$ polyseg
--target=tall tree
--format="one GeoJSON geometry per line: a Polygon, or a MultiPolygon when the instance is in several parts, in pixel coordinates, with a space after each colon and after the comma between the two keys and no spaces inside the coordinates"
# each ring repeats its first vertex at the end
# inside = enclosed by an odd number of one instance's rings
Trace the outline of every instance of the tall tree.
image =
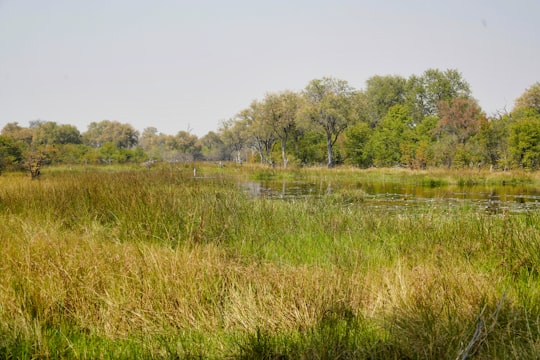
{"type": "Polygon", "coordinates": [[[83,140],[87,145],[98,148],[107,143],[113,143],[116,147],[121,148],[128,149],[136,146],[138,142],[139,132],[134,129],[130,124],[123,124],[117,121],[102,120],[104,121],[90,123],[87,130],[83,135],[83,140]]]}
{"type": "Polygon", "coordinates": [[[286,149],[288,139],[293,136],[298,127],[297,124],[297,119],[301,103],[301,98],[297,93],[290,91],[286,91],[276,94],[267,94],[263,103],[265,113],[270,122],[271,127],[278,140],[280,140],[282,163],[284,168],[286,168],[289,161],[286,149]]]}
{"type": "Polygon", "coordinates": [[[441,101],[448,102],[455,98],[469,98],[471,94],[470,86],[463,78],[460,72],[454,69],[450,69],[443,71],[436,69],[427,69],[421,77],[415,76],[411,76],[408,81],[407,86],[407,95],[406,93],[407,102],[416,121],[420,120],[425,116],[438,114],[439,105],[441,101]]]}
{"type": "Polygon", "coordinates": [[[514,111],[521,109],[532,109],[536,111],[536,112],[540,114],[540,82],[537,82],[525,91],[521,96],[516,99],[515,104],[514,111]]]}
{"type": "Polygon", "coordinates": [[[437,116],[427,116],[422,119],[422,121],[414,124],[414,137],[415,141],[414,150],[414,160],[413,167],[425,169],[428,165],[433,165],[434,154],[433,145],[436,140],[436,136],[439,120],[437,116]]]}
{"type": "Polygon", "coordinates": [[[139,138],[138,144],[144,149],[142,150],[148,151],[153,147],[157,145],[158,143],[159,136],[158,129],[154,127],[148,127],[144,128],[140,137],[139,138]]]}
{"type": "Polygon", "coordinates": [[[438,109],[440,119],[439,124],[439,130],[444,133],[455,135],[457,138],[458,142],[464,144],[467,139],[478,132],[483,124],[487,122],[487,120],[476,100],[469,98],[455,98],[449,101],[440,101],[438,109]]]}
{"type": "Polygon", "coordinates": [[[20,147],[14,139],[8,136],[4,135],[0,135],[0,173],[6,169],[13,169],[17,167],[22,161],[22,156],[23,152],[20,147]]]}
{"type": "Polygon", "coordinates": [[[332,167],[335,165],[334,152],[333,148],[339,136],[348,126],[354,122],[354,114],[352,110],[352,98],[354,94],[354,90],[346,81],[333,78],[325,77],[326,78],[312,80],[307,86],[304,91],[304,96],[306,101],[306,105],[304,109],[307,118],[324,132],[326,138],[327,156],[327,166],[332,167]]]}
{"type": "Polygon", "coordinates": [[[201,149],[197,142],[199,138],[194,134],[189,133],[191,132],[185,131],[179,131],[171,140],[171,149],[179,151],[184,161],[200,160],[200,153],[201,149]]]}
{"type": "Polygon", "coordinates": [[[174,136],[159,133],[157,128],[153,127],[148,127],[143,130],[141,135],[138,140],[138,144],[144,151],[151,160],[169,160],[174,159],[174,156],[171,157],[169,151],[170,151],[169,144],[174,141],[170,139],[174,136]]]}
{"type": "Polygon", "coordinates": [[[11,123],[7,123],[2,129],[1,134],[9,137],[16,141],[20,141],[25,143],[29,146],[32,142],[33,134],[33,130],[27,127],[21,127],[16,121],[11,123]]]}
{"type": "Polygon", "coordinates": [[[71,125],[60,125],[52,121],[48,121],[46,122],[40,122],[32,127],[33,133],[33,143],[37,145],[49,145],[72,144],[81,144],[81,134],[75,126],[71,125]]]}
{"type": "Polygon", "coordinates": [[[221,138],[227,150],[226,151],[228,154],[229,158],[234,159],[237,163],[241,163],[243,160],[242,155],[242,151],[245,149],[248,142],[248,136],[247,131],[248,125],[246,121],[242,121],[233,119],[231,119],[222,123],[219,132],[221,138]]]}
{"type": "Polygon", "coordinates": [[[376,166],[391,166],[400,165],[402,161],[402,144],[410,140],[408,136],[404,136],[410,128],[412,120],[406,107],[402,105],[394,105],[388,112],[375,131],[373,135],[370,139],[368,145],[373,161],[376,166]]]}
{"type": "Polygon", "coordinates": [[[510,114],[500,114],[496,117],[492,117],[482,126],[478,135],[480,144],[481,144],[484,152],[485,163],[493,167],[500,167],[505,170],[510,167],[510,156],[508,150],[509,125],[510,118],[510,114]]]}
{"type": "Polygon", "coordinates": [[[209,161],[218,161],[226,159],[225,152],[225,145],[218,133],[211,131],[199,139],[199,143],[201,147],[201,152],[205,159],[209,161]]]}
{"type": "Polygon", "coordinates": [[[536,170],[540,168],[540,116],[528,116],[515,121],[510,127],[509,148],[513,161],[515,165],[533,170],[536,170]]]}
{"type": "Polygon", "coordinates": [[[348,127],[345,133],[344,149],[345,151],[346,162],[352,165],[362,167],[369,167],[372,163],[372,159],[366,148],[373,131],[367,122],[360,121],[352,126],[348,127]]]}
{"type": "Polygon", "coordinates": [[[276,135],[273,130],[271,120],[271,114],[265,111],[265,107],[263,103],[259,101],[253,101],[249,108],[245,109],[238,114],[237,117],[240,122],[245,122],[247,139],[250,144],[249,145],[258,153],[261,163],[272,165],[273,161],[271,155],[273,146],[276,141],[276,135]]]}
{"type": "Polygon", "coordinates": [[[389,76],[373,76],[366,81],[366,86],[365,95],[367,99],[370,125],[374,127],[383,119],[388,111],[392,106],[405,103],[406,95],[406,88],[407,80],[400,76],[389,76]]]}

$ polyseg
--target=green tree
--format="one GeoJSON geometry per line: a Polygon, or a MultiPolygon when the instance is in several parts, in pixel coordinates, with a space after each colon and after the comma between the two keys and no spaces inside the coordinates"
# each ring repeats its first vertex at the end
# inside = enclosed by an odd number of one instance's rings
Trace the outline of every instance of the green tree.
{"type": "Polygon", "coordinates": [[[354,89],[348,85],[347,81],[324,77],[326,78],[312,80],[304,90],[304,96],[306,101],[306,105],[304,111],[309,121],[315,125],[323,131],[326,139],[327,157],[327,166],[332,168],[335,164],[334,153],[334,146],[340,134],[350,125],[354,123],[355,115],[352,109],[352,100],[354,93],[354,89]]]}
{"type": "Polygon", "coordinates": [[[217,161],[226,160],[225,149],[225,145],[218,133],[211,131],[199,139],[199,144],[201,147],[201,152],[205,159],[209,161],[217,161]]]}
{"type": "Polygon", "coordinates": [[[368,146],[374,165],[382,167],[400,165],[402,162],[402,149],[407,148],[403,145],[411,140],[411,135],[412,119],[406,107],[402,105],[394,105],[388,112],[380,124],[375,130],[373,135],[370,139],[368,146]]]}
{"type": "Polygon", "coordinates": [[[407,83],[406,102],[415,121],[419,121],[424,117],[430,115],[437,115],[439,108],[441,102],[449,102],[455,98],[469,98],[471,95],[470,85],[466,82],[458,71],[454,69],[450,69],[443,71],[436,69],[428,69],[420,77],[414,75],[410,77],[407,83]]]}
{"type": "Polygon", "coordinates": [[[5,125],[1,132],[1,134],[9,137],[18,142],[23,142],[29,145],[32,143],[33,133],[32,129],[19,126],[17,122],[13,122],[5,125]]]}
{"type": "Polygon", "coordinates": [[[508,148],[512,163],[516,166],[531,169],[540,169],[540,82],[537,82],[516,99],[514,107],[509,117],[509,128],[508,148]]]}
{"type": "Polygon", "coordinates": [[[509,150],[514,164],[517,166],[533,170],[540,169],[540,116],[529,116],[517,120],[512,124],[510,125],[509,150]]]}
{"type": "Polygon", "coordinates": [[[367,122],[359,122],[354,125],[349,127],[345,132],[344,151],[347,163],[361,167],[369,167],[372,163],[372,158],[366,148],[373,131],[367,122]]]}
{"type": "Polygon", "coordinates": [[[198,137],[194,134],[187,131],[179,131],[172,139],[171,137],[170,146],[171,150],[179,151],[181,157],[183,161],[187,161],[200,160],[200,152],[201,150],[198,144],[198,137]]]}
{"type": "Polygon", "coordinates": [[[515,106],[513,111],[520,109],[533,109],[536,113],[540,114],[540,82],[537,82],[525,91],[521,96],[517,98],[515,102],[515,106]]]}
{"type": "Polygon", "coordinates": [[[113,142],[109,142],[102,145],[97,151],[97,158],[98,162],[108,164],[117,163],[124,164],[122,163],[134,162],[139,163],[146,160],[146,156],[140,147],[130,149],[118,148],[113,142]]]}
{"type": "Polygon", "coordinates": [[[33,131],[33,143],[36,145],[49,145],[72,144],[81,144],[81,134],[75,126],[71,125],[59,125],[55,122],[51,121],[46,122],[41,122],[37,123],[32,127],[33,131]]]}
{"type": "Polygon", "coordinates": [[[433,156],[433,166],[444,166],[450,169],[453,165],[453,162],[456,154],[457,148],[459,143],[456,136],[451,134],[447,134],[446,136],[439,137],[436,142],[432,144],[433,156]]]}
{"type": "Polygon", "coordinates": [[[287,143],[290,138],[294,136],[298,129],[298,116],[301,106],[301,102],[302,98],[297,93],[290,91],[285,91],[277,94],[267,94],[263,102],[264,110],[274,134],[280,142],[282,163],[284,168],[287,167],[289,160],[287,154],[287,143]]]}
{"type": "Polygon", "coordinates": [[[458,168],[476,167],[480,168],[484,160],[483,151],[479,138],[475,136],[465,143],[458,142],[455,148],[454,156],[452,160],[452,166],[458,168]]]}
{"type": "Polygon", "coordinates": [[[144,151],[151,160],[165,160],[169,161],[175,159],[177,156],[171,153],[178,142],[173,136],[164,134],[158,132],[157,128],[153,127],[146,127],[143,131],[138,140],[138,144],[144,151]]]}
{"type": "Polygon", "coordinates": [[[154,160],[161,159],[162,148],[160,149],[161,138],[162,138],[158,132],[157,128],[153,127],[144,128],[138,140],[138,144],[148,155],[150,159],[154,160]]]}
{"type": "Polygon", "coordinates": [[[406,90],[407,80],[400,76],[373,76],[366,81],[366,87],[365,94],[367,101],[369,121],[371,126],[374,127],[384,118],[388,111],[392,106],[405,103],[406,97],[406,90]]]}
{"type": "Polygon", "coordinates": [[[75,144],[69,143],[71,144],[66,144],[58,146],[57,162],[58,161],[65,164],[72,164],[83,163],[85,158],[86,153],[91,149],[87,146],[82,144],[75,144]]]}
{"type": "Polygon", "coordinates": [[[103,163],[110,164],[111,164],[116,161],[121,163],[125,161],[125,157],[119,154],[118,151],[119,150],[115,144],[111,142],[106,142],[100,146],[98,150],[99,150],[100,159],[103,163]]]}
{"type": "Polygon", "coordinates": [[[242,163],[245,159],[242,155],[243,150],[245,150],[248,143],[248,124],[245,120],[242,121],[231,119],[222,123],[219,133],[225,147],[228,159],[233,160],[238,163],[242,163]]]}
{"type": "Polygon", "coordinates": [[[325,135],[321,132],[313,129],[305,128],[301,136],[297,138],[298,148],[297,146],[296,156],[299,162],[304,165],[309,164],[321,164],[327,161],[327,149],[325,141],[325,135]]]}
{"type": "Polygon", "coordinates": [[[272,165],[273,161],[271,156],[273,146],[275,143],[277,138],[272,125],[272,112],[266,111],[264,104],[259,101],[253,101],[250,105],[250,107],[241,111],[237,116],[237,120],[241,123],[245,123],[245,127],[244,132],[248,145],[257,152],[261,163],[272,165]]]}
{"type": "Polygon", "coordinates": [[[493,117],[483,124],[477,136],[483,151],[483,162],[491,167],[499,167],[505,170],[510,167],[510,156],[508,147],[509,127],[511,116],[508,114],[502,114],[497,117],[493,117]]]}
{"type": "Polygon", "coordinates": [[[415,143],[413,151],[414,153],[414,158],[411,165],[414,168],[425,168],[429,165],[430,166],[434,165],[434,155],[433,146],[437,139],[437,135],[436,137],[439,122],[439,118],[433,115],[424,117],[420,122],[414,124],[413,138],[415,143]]]}
{"type": "Polygon", "coordinates": [[[4,135],[0,135],[0,173],[6,170],[13,170],[20,166],[23,159],[22,156],[23,151],[16,141],[12,138],[8,136],[4,135]]]}
{"type": "Polygon", "coordinates": [[[117,121],[102,120],[104,121],[90,123],[86,132],[82,134],[84,143],[92,147],[99,148],[106,143],[112,143],[119,148],[128,149],[137,145],[138,141],[139,132],[134,129],[130,124],[123,124],[117,121]]]}

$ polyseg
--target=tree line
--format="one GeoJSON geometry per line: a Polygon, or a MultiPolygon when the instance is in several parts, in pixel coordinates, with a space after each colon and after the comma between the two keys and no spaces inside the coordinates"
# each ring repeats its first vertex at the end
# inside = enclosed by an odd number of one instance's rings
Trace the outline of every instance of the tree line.
{"type": "Polygon", "coordinates": [[[517,168],[536,170],[540,168],[540,82],[533,85],[517,98],[511,111],[504,110],[488,116],[481,108],[471,92],[470,86],[457,70],[428,69],[421,75],[413,75],[408,78],[396,75],[374,76],[366,80],[365,89],[355,89],[345,80],[328,77],[313,80],[301,91],[284,91],[266,94],[263,99],[255,100],[229,120],[223,122],[217,131],[212,131],[200,138],[188,131],[181,131],[174,135],[159,133],[155,127],[147,127],[140,133],[129,124],[106,120],[91,123],[83,134],[74,125],[62,125],[52,121],[31,121],[27,128],[15,122],[4,125],[0,137],[0,170],[24,169],[38,171],[42,164],[101,164],[156,161],[178,162],[195,161],[220,161],[259,162],[272,166],[325,164],[329,167],[345,164],[361,167],[406,167],[416,169],[432,167],[462,168],[469,167],[486,167],[503,170],[517,168]]]}

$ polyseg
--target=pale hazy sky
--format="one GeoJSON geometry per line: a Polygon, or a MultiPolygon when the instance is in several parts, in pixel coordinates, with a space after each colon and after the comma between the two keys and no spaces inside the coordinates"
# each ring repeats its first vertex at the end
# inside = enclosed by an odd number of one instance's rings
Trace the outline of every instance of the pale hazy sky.
{"type": "Polygon", "coordinates": [[[303,89],[311,79],[330,76],[346,80],[356,89],[363,89],[368,78],[375,75],[420,75],[428,68],[458,69],[472,87],[473,95],[488,114],[506,108],[510,110],[516,97],[540,79],[540,0],[332,0],[228,0],[0,0],[0,128],[10,121],[27,127],[29,121],[39,119],[74,125],[83,133],[91,121],[114,120],[132,124],[138,131],[153,125],[162,133],[173,135],[182,130],[190,130],[199,136],[218,129],[221,121],[231,118],[255,99],[262,99],[267,92],[303,89]]]}

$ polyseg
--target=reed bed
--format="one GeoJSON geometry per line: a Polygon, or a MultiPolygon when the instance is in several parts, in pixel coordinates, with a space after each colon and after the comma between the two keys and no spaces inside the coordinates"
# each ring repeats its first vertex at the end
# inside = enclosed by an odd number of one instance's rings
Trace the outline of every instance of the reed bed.
{"type": "MultiPolygon", "coordinates": [[[[453,359],[536,358],[540,356],[540,213],[488,215],[469,208],[429,208],[413,213],[376,213],[362,206],[362,202],[345,202],[335,196],[279,201],[249,197],[237,185],[237,178],[259,176],[264,169],[232,169],[200,168],[196,178],[189,166],[167,166],[150,170],[130,169],[57,170],[46,173],[37,181],[14,175],[0,178],[0,358],[291,358],[453,359]]],[[[312,172],[295,170],[273,176],[315,176],[312,172]]]]}

